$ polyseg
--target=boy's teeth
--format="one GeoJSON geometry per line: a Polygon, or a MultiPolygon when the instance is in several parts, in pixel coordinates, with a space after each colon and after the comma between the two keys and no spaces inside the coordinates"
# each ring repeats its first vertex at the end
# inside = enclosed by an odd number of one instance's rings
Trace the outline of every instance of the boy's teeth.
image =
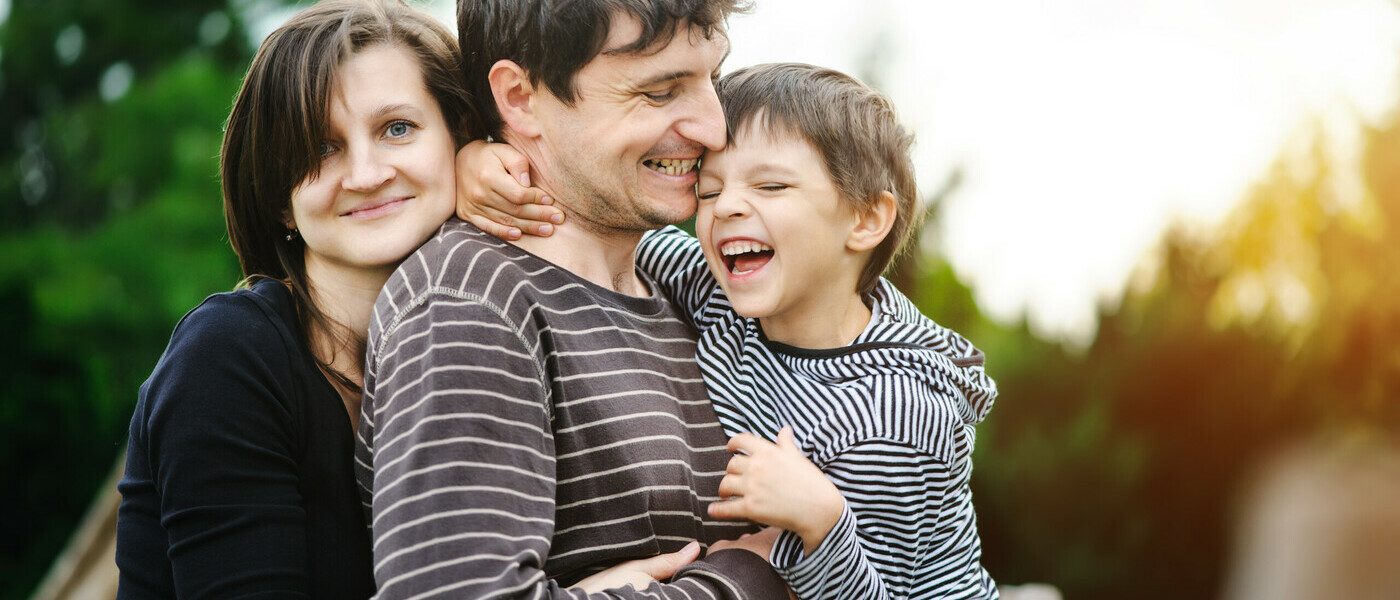
{"type": "Polygon", "coordinates": [[[673,175],[683,175],[688,173],[699,163],[698,159],[650,159],[644,162],[647,167],[664,174],[673,175]]]}
{"type": "Polygon", "coordinates": [[[738,241],[725,244],[721,249],[722,256],[732,256],[754,252],[765,252],[772,251],[771,247],[765,244],[759,242],[745,241],[738,241]]]}

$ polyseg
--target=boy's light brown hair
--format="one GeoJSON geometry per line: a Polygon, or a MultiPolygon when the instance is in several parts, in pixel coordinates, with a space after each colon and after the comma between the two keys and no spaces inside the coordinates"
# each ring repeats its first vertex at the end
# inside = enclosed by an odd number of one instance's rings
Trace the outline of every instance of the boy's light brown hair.
{"type": "Polygon", "coordinates": [[[799,63],[771,63],[742,68],[723,77],[716,85],[727,123],[729,143],[734,143],[736,133],[754,125],[771,135],[789,134],[807,140],[817,152],[843,201],[860,215],[868,211],[881,192],[889,191],[896,200],[896,220],[885,238],[874,250],[858,281],[857,291],[863,295],[873,290],[881,275],[903,248],[923,213],[918,208],[918,191],[910,152],[913,142],[913,134],[900,124],[888,98],[840,71],[799,63]]]}

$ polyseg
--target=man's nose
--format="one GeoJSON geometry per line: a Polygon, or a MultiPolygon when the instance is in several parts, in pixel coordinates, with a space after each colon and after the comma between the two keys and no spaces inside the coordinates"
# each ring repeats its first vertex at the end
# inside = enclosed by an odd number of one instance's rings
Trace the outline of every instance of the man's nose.
{"type": "Polygon", "coordinates": [[[704,146],[707,150],[718,151],[725,147],[727,137],[724,113],[713,85],[705,85],[699,93],[692,95],[687,107],[688,114],[684,115],[677,128],[679,135],[704,146]]]}

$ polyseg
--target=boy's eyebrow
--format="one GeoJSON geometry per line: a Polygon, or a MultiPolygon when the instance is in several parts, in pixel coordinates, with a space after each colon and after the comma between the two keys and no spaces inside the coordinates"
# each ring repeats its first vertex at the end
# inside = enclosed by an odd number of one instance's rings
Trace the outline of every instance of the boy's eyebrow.
{"type": "Polygon", "coordinates": [[[770,174],[792,177],[797,177],[797,171],[783,165],[760,162],[750,166],[747,170],[748,177],[753,177],[770,174]]]}

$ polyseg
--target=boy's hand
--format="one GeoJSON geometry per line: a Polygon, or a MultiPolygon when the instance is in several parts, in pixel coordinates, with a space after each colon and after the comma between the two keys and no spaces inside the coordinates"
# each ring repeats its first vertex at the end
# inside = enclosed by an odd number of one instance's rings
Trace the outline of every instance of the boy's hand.
{"type": "Polygon", "coordinates": [[[542,189],[530,187],[529,164],[527,158],[506,144],[490,144],[478,139],[466,145],[456,154],[456,214],[460,219],[470,222],[488,233],[507,240],[519,240],[523,232],[543,237],[553,234],[553,226],[562,223],[564,216],[542,189]]]}
{"type": "Polygon", "coordinates": [[[809,554],[818,547],[839,519],[844,507],[844,500],[839,491],[812,462],[804,456],[794,443],[791,427],[782,427],[774,444],[747,432],[729,439],[728,450],[736,453],[729,462],[726,475],[720,483],[719,492],[724,501],[710,504],[709,516],[722,519],[746,519],[792,531],[802,538],[805,552],[809,554]]]}
{"type": "Polygon", "coordinates": [[[700,546],[698,542],[692,542],[679,551],[655,556],[650,558],[633,560],[617,564],[605,570],[585,578],[574,584],[570,589],[581,589],[591,594],[614,588],[621,588],[631,584],[637,590],[645,589],[653,582],[669,579],[676,571],[698,558],[700,546]]]}

